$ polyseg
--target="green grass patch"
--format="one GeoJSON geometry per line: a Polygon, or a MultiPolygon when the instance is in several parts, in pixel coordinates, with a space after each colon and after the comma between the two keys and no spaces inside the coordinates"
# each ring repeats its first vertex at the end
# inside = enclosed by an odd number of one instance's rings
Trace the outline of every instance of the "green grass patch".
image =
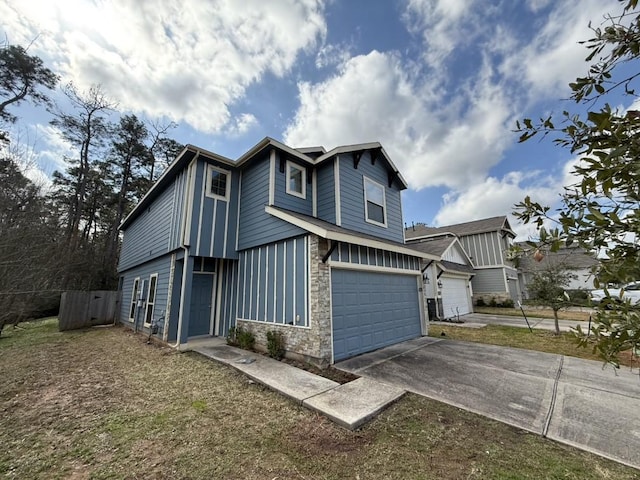
{"type": "Polygon", "coordinates": [[[235,371],[192,353],[178,354],[166,348],[146,344],[146,338],[119,328],[102,328],[59,334],[52,322],[40,322],[14,333],[0,342],[0,371],[4,372],[0,388],[0,472],[7,478],[52,479],[61,478],[152,478],[199,479],[220,478],[395,479],[420,478],[441,480],[498,478],[633,479],[639,472],[599,457],[416,395],[407,395],[359,431],[352,432],[251,381],[235,371]]]}

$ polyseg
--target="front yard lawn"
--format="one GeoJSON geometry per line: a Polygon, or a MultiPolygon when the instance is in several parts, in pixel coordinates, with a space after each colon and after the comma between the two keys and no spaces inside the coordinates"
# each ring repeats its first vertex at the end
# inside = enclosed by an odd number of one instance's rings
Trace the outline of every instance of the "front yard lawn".
{"type": "Polygon", "coordinates": [[[405,397],[359,431],[350,432],[287,399],[252,382],[237,372],[193,353],[179,354],[165,347],[145,344],[146,338],[117,327],[97,328],[82,331],[58,333],[55,318],[46,321],[23,324],[24,329],[7,329],[0,340],[0,477],[22,479],[182,478],[281,479],[395,479],[475,479],[498,478],[627,479],[638,478],[639,472],[596,456],[413,394],[405,397]]]}

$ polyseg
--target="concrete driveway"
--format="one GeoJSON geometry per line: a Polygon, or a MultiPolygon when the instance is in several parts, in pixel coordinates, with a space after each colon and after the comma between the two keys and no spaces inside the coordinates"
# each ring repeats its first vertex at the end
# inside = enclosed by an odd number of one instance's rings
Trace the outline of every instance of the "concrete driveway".
{"type": "Polygon", "coordinates": [[[640,469],[640,377],[636,368],[632,373],[627,366],[615,371],[597,362],[532,351],[427,337],[423,337],[340,362],[335,367],[358,375],[375,379],[442,402],[450,404],[597,454],[640,469]]]}

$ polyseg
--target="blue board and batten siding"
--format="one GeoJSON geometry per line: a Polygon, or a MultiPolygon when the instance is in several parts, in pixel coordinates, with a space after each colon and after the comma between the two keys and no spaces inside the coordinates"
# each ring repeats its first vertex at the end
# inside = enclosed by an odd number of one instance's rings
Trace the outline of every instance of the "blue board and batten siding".
{"type": "Polygon", "coordinates": [[[237,259],[238,255],[235,249],[237,225],[237,211],[239,187],[239,172],[230,170],[229,166],[215,162],[206,162],[199,158],[194,168],[194,183],[191,227],[188,244],[191,246],[191,255],[206,257],[237,259]],[[229,201],[216,197],[208,196],[207,173],[210,164],[228,172],[227,185],[229,201]]]}
{"type": "Polygon", "coordinates": [[[152,204],[145,210],[127,227],[124,233],[126,241],[123,241],[119,264],[119,272],[166,254],[169,250],[169,241],[171,234],[175,182],[166,188],[152,204]]]}
{"type": "Polygon", "coordinates": [[[404,243],[401,203],[401,194],[396,181],[389,188],[388,179],[388,165],[383,159],[377,159],[372,166],[370,154],[367,150],[362,156],[356,169],[354,165],[353,155],[347,154],[340,155],[338,160],[340,185],[340,212],[341,226],[348,229],[376,236],[397,242],[404,243]],[[385,191],[386,214],[386,227],[370,223],[365,220],[364,184],[363,177],[368,178],[383,186],[385,191]]]}
{"type": "MultiPolygon", "coordinates": [[[[139,308],[136,307],[135,314],[135,322],[130,322],[130,313],[134,283],[136,278],[140,279],[140,288],[144,287],[141,293],[146,305],[149,284],[151,275],[157,274],[157,282],[153,316],[153,320],[158,320],[166,314],[169,285],[171,266],[171,256],[167,255],[138,266],[127,271],[123,278],[122,289],[122,299],[120,307],[120,316],[121,322],[142,330],[145,316],[145,307],[139,308]]],[[[162,338],[164,322],[160,322],[158,335],[162,338]]]]}
{"type": "Polygon", "coordinates": [[[335,224],[336,220],[335,185],[334,161],[327,161],[317,167],[317,217],[328,222],[335,224]]]}
{"type": "MultiPolygon", "coordinates": [[[[240,199],[238,234],[238,251],[291,237],[304,234],[305,231],[286,222],[276,218],[265,212],[265,207],[269,202],[269,184],[271,172],[271,163],[267,154],[242,171],[240,199]]],[[[276,170],[279,165],[275,165],[276,170]]]]}
{"type": "MultiPolygon", "coordinates": [[[[236,282],[237,300],[236,314],[239,319],[263,322],[304,326],[308,326],[308,285],[309,281],[308,268],[308,237],[302,236],[239,252],[240,256],[237,266],[236,282]]],[[[231,310],[232,306],[226,306],[231,310]]]]}
{"type": "Polygon", "coordinates": [[[395,252],[342,242],[338,242],[338,246],[333,251],[330,258],[332,262],[346,263],[376,267],[393,268],[406,270],[419,271],[420,267],[420,258],[395,252]]]}

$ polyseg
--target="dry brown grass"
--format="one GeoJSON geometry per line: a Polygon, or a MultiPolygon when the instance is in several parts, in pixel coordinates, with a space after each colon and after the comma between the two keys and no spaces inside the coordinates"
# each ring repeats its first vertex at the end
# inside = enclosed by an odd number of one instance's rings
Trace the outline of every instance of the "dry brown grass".
{"type": "Polygon", "coordinates": [[[0,477],[24,479],[87,478],[255,479],[432,478],[441,480],[465,478],[559,478],[578,479],[601,478],[636,479],[639,472],[598,457],[418,396],[408,395],[359,431],[351,432],[250,381],[237,372],[194,354],[178,354],[166,348],[145,344],[145,339],[117,327],[58,333],[55,321],[27,324],[24,330],[11,330],[0,341],[0,477]]]}

